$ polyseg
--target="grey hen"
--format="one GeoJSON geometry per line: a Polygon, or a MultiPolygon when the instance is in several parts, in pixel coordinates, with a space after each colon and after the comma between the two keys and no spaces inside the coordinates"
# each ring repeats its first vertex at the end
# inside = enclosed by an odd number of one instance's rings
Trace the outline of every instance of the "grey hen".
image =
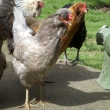
{"type": "MultiPolygon", "coordinates": [[[[27,26],[25,19],[20,11],[15,7],[14,8],[14,14],[15,18],[13,24],[13,32],[15,49],[13,54],[14,58],[13,62],[13,66],[22,84],[26,89],[26,97],[25,104],[22,106],[20,107],[26,107],[30,110],[31,103],[30,105],[29,102],[28,94],[30,87],[32,87],[36,82],[38,85],[38,94],[40,102],[42,102],[42,96],[41,89],[42,84],[45,80],[49,73],[49,72],[53,66],[56,62],[60,54],[60,43],[61,37],[65,34],[67,30],[67,26],[69,21],[70,20],[68,16],[70,13],[71,12],[67,9],[59,9],[55,14],[48,17],[43,23],[40,28],[38,32],[35,36],[32,36],[33,31],[27,26]]],[[[43,105],[44,107],[44,104],[42,103],[43,105]]]]}

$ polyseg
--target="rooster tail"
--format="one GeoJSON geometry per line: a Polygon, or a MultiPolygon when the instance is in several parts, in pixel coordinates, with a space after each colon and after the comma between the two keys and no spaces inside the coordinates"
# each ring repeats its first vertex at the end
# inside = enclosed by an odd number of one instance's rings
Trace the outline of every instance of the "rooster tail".
{"type": "Polygon", "coordinates": [[[18,38],[18,34],[22,32],[25,33],[33,34],[33,31],[27,26],[26,21],[21,11],[15,6],[14,5],[13,10],[14,16],[13,27],[12,31],[14,36],[14,39],[18,38]]]}

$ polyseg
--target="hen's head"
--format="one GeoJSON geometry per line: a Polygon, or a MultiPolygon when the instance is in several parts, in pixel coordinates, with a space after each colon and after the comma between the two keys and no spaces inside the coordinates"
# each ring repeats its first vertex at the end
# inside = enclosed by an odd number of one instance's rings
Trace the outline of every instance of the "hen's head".
{"type": "Polygon", "coordinates": [[[82,13],[80,12],[84,13],[87,13],[88,10],[86,4],[84,3],[77,3],[73,5],[69,8],[72,12],[75,11],[77,13],[82,13]]]}
{"type": "Polygon", "coordinates": [[[85,3],[77,3],[73,5],[68,9],[72,12],[73,16],[73,20],[72,20],[73,22],[75,18],[76,22],[76,23],[80,23],[83,22],[84,18],[84,16],[87,12],[87,7],[85,3]]]}
{"type": "Polygon", "coordinates": [[[58,10],[57,11],[55,14],[55,16],[59,16],[61,21],[66,24],[67,24],[68,22],[69,24],[72,19],[72,15],[69,9],[65,8],[61,8],[58,10]]]}
{"type": "Polygon", "coordinates": [[[36,0],[38,5],[38,8],[42,8],[44,5],[43,1],[41,0],[36,0]]]}
{"type": "Polygon", "coordinates": [[[60,8],[62,9],[57,10],[55,14],[53,15],[55,16],[54,19],[55,17],[54,22],[58,29],[59,29],[57,33],[57,37],[60,38],[65,35],[66,31],[67,31],[67,27],[68,25],[66,24],[70,24],[70,22],[72,19],[72,15],[69,9],[65,8],[60,8]]]}
{"type": "Polygon", "coordinates": [[[41,9],[44,5],[43,1],[41,0],[15,0],[15,3],[23,13],[24,15],[29,16],[35,17],[39,16],[40,12],[41,14],[41,9]]]}

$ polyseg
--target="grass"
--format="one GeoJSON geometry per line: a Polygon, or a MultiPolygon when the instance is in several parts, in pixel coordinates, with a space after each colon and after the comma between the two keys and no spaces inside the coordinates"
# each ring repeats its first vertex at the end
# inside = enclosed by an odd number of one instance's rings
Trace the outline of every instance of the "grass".
{"type": "MultiPolygon", "coordinates": [[[[86,25],[87,29],[87,36],[85,42],[84,42],[82,47],[80,51],[80,59],[83,63],[84,65],[93,67],[99,69],[103,68],[102,67],[103,59],[103,55],[104,51],[103,47],[96,44],[96,36],[95,36],[98,29],[99,28],[105,24],[108,24],[106,25],[110,26],[110,21],[109,23],[110,16],[110,12],[106,13],[99,11],[94,10],[96,9],[91,9],[91,6],[95,8],[95,7],[108,5],[110,4],[110,0],[80,0],[81,1],[77,0],[52,0],[54,1],[48,0],[44,0],[45,6],[42,11],[42,13],[38,19],[45,19],[48,15],[52,14],[58,9],[62,7],[66,4],[70,3],[85,2],[88,6],[89,10],[87,14],[85,16],[86,25]]],[[[71,60],[75,59],[76,55],[76,49],[74,48],[68,48],[67,51],[68,58],[71,60]]],[[[63,59],[63,53],[60,57],[60,59],[63,59]]]]}

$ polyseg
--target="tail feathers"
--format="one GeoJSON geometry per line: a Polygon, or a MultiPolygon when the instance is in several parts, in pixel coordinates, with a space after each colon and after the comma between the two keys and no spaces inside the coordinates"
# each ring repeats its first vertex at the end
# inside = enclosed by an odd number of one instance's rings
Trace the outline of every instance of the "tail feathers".
{"type": "Polygon", "coordinates": [[[14,6],[13,10],[14,16],[15,17],[13,23],[13,30],[15,30],[19,32],[23,32],[24,31],[25,32],[26,31],[30,33],[32,30],[27,26],[26,21],[22,13],[18,8],[14,6]]]}
{"type": "Polygon", "coordinates": [[[14,18],[15,16],[13,23],[13,33],[16,34],[21,33],[19,32],[24,32],[32,34],[34,32],[27,26],[26,21],[21,11],[15,6],[13,8],[14,18]]]}

